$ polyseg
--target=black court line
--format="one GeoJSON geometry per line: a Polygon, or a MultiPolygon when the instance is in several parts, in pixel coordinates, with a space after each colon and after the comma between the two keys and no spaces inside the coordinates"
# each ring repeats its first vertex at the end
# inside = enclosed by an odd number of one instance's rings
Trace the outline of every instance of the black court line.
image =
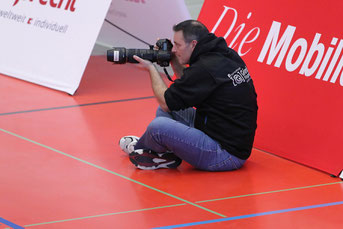
{"type": "Polygon", "coordinates": [[[56,107],[46,108],[29,110],[12,112],[4,113],[0,113],[0,116],[12,115],[16,114],[27,113],[45,111],[52,110],[65,109],[79,107],[89,106],[106,104],[113,103],[125,102],[130,101],[144,100],[147,99],[156,98],[153,96],[148,96],[146,97],[141,97],[128,99],[124,99],[108,101],[99,102],[82,104],[66,106],[56,107]]]}

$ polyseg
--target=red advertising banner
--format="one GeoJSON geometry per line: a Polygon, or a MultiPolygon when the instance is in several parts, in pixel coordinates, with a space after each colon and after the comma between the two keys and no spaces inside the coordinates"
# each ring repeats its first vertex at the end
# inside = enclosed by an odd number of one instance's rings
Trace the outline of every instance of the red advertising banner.
{"type": "Polygon", "coordinates": [[[339,174],[343,168],[343,157],[341,144],[343,140],[343,50],[343,35],[341,14],[343,7],[343,1],[335,0],[329,3],[317,0],[309,2],[305,1],[286,0],[274,1],[268,0],[263,2],[248,0],[206,0],[204,4],[198,19],[208,26],[211,32],[226,39],[228,46],[236,50],[246,62],[255,84],[258,96],[259,111],[258,116],[258,127],[255,140],[255,147],[280,156],[335,175],[339,174]]]}

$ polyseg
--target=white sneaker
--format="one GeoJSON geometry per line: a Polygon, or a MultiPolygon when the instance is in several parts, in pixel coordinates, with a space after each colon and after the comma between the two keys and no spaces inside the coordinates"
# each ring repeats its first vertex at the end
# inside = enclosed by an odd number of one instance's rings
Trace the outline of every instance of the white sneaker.
{"type": "Polygon", "coordinates": [[[139,139],[139,137],[130,135],[129,136],[125,136],[120,139],[119,144],[120,148],[126,153],[128,154],[134,151],[134,147],[138,141],[139,139]]]}

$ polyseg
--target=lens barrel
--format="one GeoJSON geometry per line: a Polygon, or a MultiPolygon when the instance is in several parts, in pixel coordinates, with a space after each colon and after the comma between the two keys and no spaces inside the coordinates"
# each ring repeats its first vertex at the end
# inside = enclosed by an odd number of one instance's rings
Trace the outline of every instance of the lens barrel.
{"type": "Polygon", "coordinates": [[[135,63],[139,63],[132,57],[135,55],[143,59],[148,60],[152,62],[157,62],[160,66],[164,67],[168,66],[172,56],[171,52],[172,46],[171,42],[167,39],[160,39],[156,44],[160,50],[153,50],[153,46],[152,45],[150,49],[128,49],[121,47],[116,47],[107,51],[107,61],[112,62],[116,64],[135,63]]]}
{"type": "Polygon", "coordinates": [[[127,49],[126,55],[127,57],[127,62],[132,63],[139,63],[132,57],[135,55],[143,59],[148,60],[152,62],[156,62],[156,50],[144,49],[127,49]]]}
{"type": "Polygon", "coordinates": [[[126,48],[120,47],[116,48],[114,48],[110,50],[107,50],[107,61],[116,63],[117,64],[125,64],[126,62],[126,48]]]}

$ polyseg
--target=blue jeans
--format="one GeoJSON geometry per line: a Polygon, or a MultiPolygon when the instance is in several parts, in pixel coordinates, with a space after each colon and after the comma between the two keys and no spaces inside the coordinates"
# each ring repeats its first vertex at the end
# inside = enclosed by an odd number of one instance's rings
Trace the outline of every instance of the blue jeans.
{"type": "Polygon", "coordinates": [[[169,113],[165,112],[159,107],[156,113],[156,117],[148,126],[145,132],[136,144],[135,149],[150,149],[156,152],[163,152],[170,151],[193,166],[199,169],[211,171],[224,171],[235,170],[241,168],[245,161],[232,155],[225,150],[221,148],[220,144],[198,129],[194,128],[195,109],[191,108],[179,111],[173,111],[169,113]]]}

